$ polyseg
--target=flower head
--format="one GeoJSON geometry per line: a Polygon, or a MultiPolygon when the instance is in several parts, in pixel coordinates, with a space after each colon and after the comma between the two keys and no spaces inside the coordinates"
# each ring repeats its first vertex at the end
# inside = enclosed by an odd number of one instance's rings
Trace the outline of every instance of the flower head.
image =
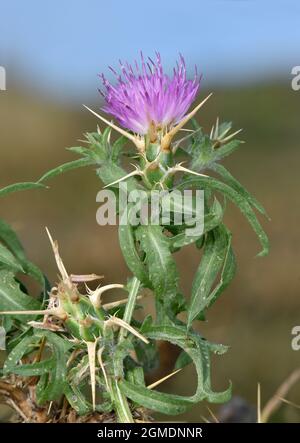
{"type": "Polygon", "coordinates": [[[172,76],[165,74],[162,67],[160,54],[156,52],[156,59],[155,63],[150,57],[146,63],[141,53],[141,67],[135,61],[135,69],[127,63],[124,65],[120,60],[121,74],[110,68],[117,77],[117,84],[113,85],[107,80],[103,74],[101,75],[106,91],[101,91],[106,103],[103,109],[106,113],[110,114],[115,117],[122,126],[140,135],[163,130],[167,131],[180,122],[185,116],[191,104],[196,97],[199,87],[200,79],[196,72],[193,80],[186,79],[186,68],[184,59],[181,55],[172,76]]]}

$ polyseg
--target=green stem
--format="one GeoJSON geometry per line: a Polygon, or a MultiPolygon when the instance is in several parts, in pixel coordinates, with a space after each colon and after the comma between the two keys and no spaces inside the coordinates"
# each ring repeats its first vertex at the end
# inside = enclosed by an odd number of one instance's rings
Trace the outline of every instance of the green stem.
{"type": "MultiPolygon", "coordinates": [[[[111,384],[111,390],[113,398],[116,413],[118,418],[118,422],[123,423],[135,423],[131,413],[127,398],[121,391],[118,384],[119,374],[120,371],[115,366],[115,377],[111,384]]],[[[124,314],[123,319],[126,323],[130,324],[133,314],[138,293],[140,286],[140,282],[135,276],[131,283],[128,299],[125,310],[124,314]]],[[[126,336],[127,331],[122,328],[121,327],[119,335],[119,344],[126,336]]]]}
{"type": "Polygon", "coordinates": [[[118,379],[113,379],[111,385],[111,391],[113,398],[114,405],[116,414],[117,414],[118,423],[134,423],[134,419],[133,419],[127,399],[121,391],[118,385],[118,379]]]}
{"type": "MultiPolygon", "coordinates": [[[[140,282],[135,276],[132,280],[127,302],[124,313],[123,320],[130,325],[133,314],[137,297],[141,283],[140,282]]],[[[119,342],[120,342],[126,337],[127,331],[123,328],[121,328],[120,331],[119,338],[119,342]]]]}

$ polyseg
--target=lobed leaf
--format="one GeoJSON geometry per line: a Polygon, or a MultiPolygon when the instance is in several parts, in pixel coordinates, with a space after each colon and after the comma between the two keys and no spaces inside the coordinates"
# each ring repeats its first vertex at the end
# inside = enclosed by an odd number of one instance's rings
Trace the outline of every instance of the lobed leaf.
{"type": "MultiPolygon", "coordinates": [[[[35,299],[22,292],[20,288],[20,284],[16,281],[14,277],[14,273],[10,270],[6,270],[2,269],[4,270],[0,270],[0,311],[16,311],[37,310],[41,308],[40,303],[35,299]]],[[[12,314],[10,316],[19,320],[25,323],[30,320],[34,318],[33,316],[12,314]]]]}
{"type": "Polygon", "coordinates": [[[247,219],[257,235],[261,245],[262,249],[258,256],[263,256],[268,254],[269,248],[269,243],[268,238],[264,231],[255,214],[251,206],[247,200],[235,190],[231,187],[226,184],[219,181],[211,177],[198,177],[196,178],[190,178],[179,184],[177,188],[180,189],[190,189],[190,187],[195,186],[199,187],[200,186],[205,189],[212,189],[221,193],[230,199],[234,203],[236,204],[247,219]]]}
{"type": "Polygon", "coordinates": [[[46,343],[50,345],[53,357],[55,363],[51,371],[49,371],[48,378],[42,381],[44,384],[39,396],[38,400],[40,404],[44,403],[46,401],[56,400],[62,395],[65,385],[67,368],[66,363],[67,359],[66,352],[73,346],[64,339],[60,337],[56,334],[48,331],[39,331],[35,333],[37,337],[46,337],[46,343]]]}
{"type": "Polygon", "coordinates": [[[210,372],[209,349],[207,344],[202,338],[201,341],[196,334],[188,334],[185,328],[174,326],[153,326],[141,332],[150,339],[168,341],[182,348],[189,356],[195,365],[197,373],[197,388],[195,394],[191,396],[181,396],[173,394],[168,394],[149,389],[145,387],[136,385],[127,381],[122,381],[118,384],[123,393],[133,401],[138,403],[142,406],[158,412],[170,415],[176,415],[184,412],[192,405],[206,398],[212,402],[222,402],[228,400],[231,394],[231,385],[225,392],[216,393],[212,391],[210,381],[210,372]]]}

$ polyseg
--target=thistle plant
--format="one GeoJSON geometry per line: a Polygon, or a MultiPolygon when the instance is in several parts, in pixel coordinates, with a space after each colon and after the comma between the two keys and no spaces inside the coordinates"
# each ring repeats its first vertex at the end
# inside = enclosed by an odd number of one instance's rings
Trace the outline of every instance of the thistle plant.
{"type": "Polygon", "coordinates": [[[2,343],[5,339],[8,355],[3,368],[0,388],[7,391],[8,401],[14,399],[7,385],[33,386],[35,400],[41,415],[40,421],[57,420],[73,411],[77,416],[101,419],[99,414],[114,412],[119,423],[145,419],[145,409],[171,415],[183,413],[193,405],[203,400],[215,403],[227,402],[231,395],[231,384],[223,392],[214,392],[211,383],[211,353],[222,354],[228,350],[226,346],[210,342],[201,333],[201,322],[207,318],[209,309],[217,300],[234,277],[236,267],[230,232],[223,222],[227,199],[232,201],[242,212],[256,233],[262,248],[260,257],[268,252],[268,240],[256,216],[255,210],[266,216],[263,206],[219,163],[238,148],[241,143],[236,137],[240,131],[233,132],[231,123],[216,121],[209,134],[205,134],[194,117],[210,96],[201,101],[193,110],[188,111],[199,91],[200,79],[196,70],[193,80],[187,79],[185,63],[181,55],[172,76],[165,75],[160,56],[156,53],[156,60],[142,58],[134,67],[120,62],[120,75],[112,68],[117,81],[111,84],[102,74],[104,106],[102,110],[114,118],[115,123],[98,112],[90,110],[107,128],[86,134],[83,145],[70,148],[79,158],[47,172],[36,182],[14,184],[0,190],[0,196],[14,191],[46,186],[48,179],[72,169],[91,166],[105,187],[113,192],[117,202],[121,199],[122,185],[126,184],[128,191],[141,191],[147,207],[154,193],[158,196],[160,212],[164,202],[174,192],[203,190],[204,215],[196,212],[197,194],[187,202],[169,199],[170,217],[159,217],[159,222],[132,222],[132,213],[137,211],[133,202],[128,203],[118,229],[120,247],[129,270],[128,281],[99,286],[93,290],[89,288],[90,282],[99,278],[96,274],[75,276],[68,273],[59,252],[57,244],[48,233],[60,275],[59,281],[53,287],[37,266],[29,262],[16,235],[4,221],[0,225],[0,306],[2,322],[2,343]],[[191,363],[195,366],[197,375],[196,392],[190,396],[163,393],[154,389],[160,382],[146,386],[145,376],[158,363],[157,341],[166,341],[182,349],[171,376],[191,363]],[[176,252],[192,244],[199,250],[199,264],[192,285],[191,294],[183,294],[180,289],[180,273],[173,258],[176,252]],[[137,319],[134,312],[140,307],[139,301],[150,291],[155,302],[155,315],[137,319]],[[41,287],[41,296],[37,299],[28,294],[22,280],[24,273],[36,279],[41,287]],[[101,297],[104,291],[124,290],[124,296],[120,301],[103,304],[101,297]],[[178,224],[176,220],[187,212],[193,217],[178,224]],[[202,217],[200,231],[190,229],[201,221],[196,217],[202,217]],[[118,133],[122,136],[112,142],[112,132],[118,133]]]}

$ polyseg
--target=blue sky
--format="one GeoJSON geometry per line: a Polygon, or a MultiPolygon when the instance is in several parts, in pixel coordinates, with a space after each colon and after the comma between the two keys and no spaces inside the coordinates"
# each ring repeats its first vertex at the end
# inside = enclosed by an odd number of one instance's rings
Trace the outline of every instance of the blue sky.
{"type": "Polygon", "coordinates": [[[45,93],[68,99],[80,99],[93,96],[99,84],[97,73],[102,71],[107,72],[107,65],[117,66],[119,58],[133,61],[141,49],[146,54],[153,55],[154,50],[159,50],[167,67],[171,68],[179,52],[183,53],[189,66],[197,64],[204,77],[204,84],[229,82],[233,83],[281,74],[289,79],[292,66],[300,64],[300,0],[292,0],[126,0],[54,0],[50,1],[26,0],[12,0],[1,3],[0,53],[0,65],[7,68],[8,85],[10,76],[34,85],[45,93]]]}

